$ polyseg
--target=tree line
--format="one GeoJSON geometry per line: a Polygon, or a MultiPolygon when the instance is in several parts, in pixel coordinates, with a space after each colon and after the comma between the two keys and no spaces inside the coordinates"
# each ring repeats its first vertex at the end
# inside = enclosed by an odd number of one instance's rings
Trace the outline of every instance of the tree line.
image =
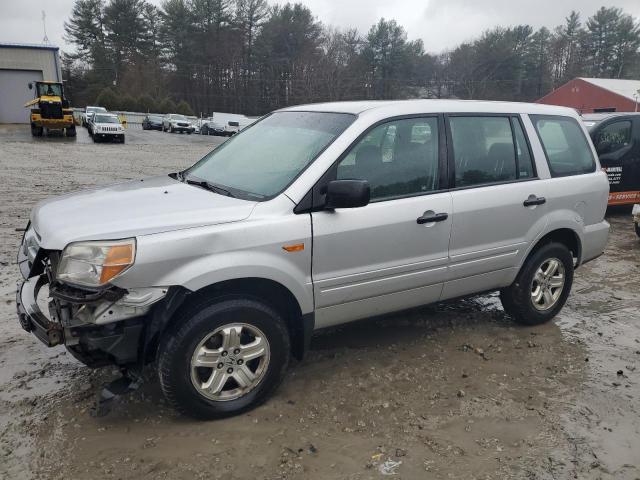
{"type": "Polygon", "coordinates": [[[422,41],[409,39],[404,28],[393,20],[381,19],[364,35],[353,29],[339,29],[320,23],[310,9],[301,4],[269,5],[266,0],[165,0],[159,8],[145,0],[76,0],[65,26],[65,38],[76,50],[63,55],[63,74],[70,97],[76,105],[97,103],[113,109],[196,114],[223,111],[258,115],[288,105],[324,101],[405,98],[451,98],[532,101],[577,76],[612,78],[640,78],[640,24],[619,8],[603,7],[585,20],[575,10],[553,30],[522,25],[489,29],[477,38],[440,54],[428,53],[422,41]]]}

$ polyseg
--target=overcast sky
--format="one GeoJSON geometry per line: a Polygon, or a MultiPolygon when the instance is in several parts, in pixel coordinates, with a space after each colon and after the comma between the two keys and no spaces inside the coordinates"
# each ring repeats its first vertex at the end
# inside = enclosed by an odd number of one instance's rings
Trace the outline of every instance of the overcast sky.
{"type": "MultiPolygon", "coordinates": [[[[628,13],[640,20],[640,0],[297,0],[309,7],[322,23],[340,27],[354,27],[364,34],[380,17],[397,20],[407,31],[410,39],[422,38],[427,52],[438,52],[455,46],[463,41],[472,39],[486,29],[499,25],[531,24],[535,27],[546,26],[551,28],[561,23],[572,9],[580,11],[584,20],[603,5],[621,7],[628,13]]],[[[74,0],[0,0],[0,42],[25,43],[42,43],[43,31],[40,10],[46,10],[46,28],[50,42],[65,49],[71,49],[63,40],[63,23],[69,16],[74,0]]],[[[158,6],[162,0],[150,0],[158,6]]],[[[286,2],[269,0],[272,4],[286,2]]]]}

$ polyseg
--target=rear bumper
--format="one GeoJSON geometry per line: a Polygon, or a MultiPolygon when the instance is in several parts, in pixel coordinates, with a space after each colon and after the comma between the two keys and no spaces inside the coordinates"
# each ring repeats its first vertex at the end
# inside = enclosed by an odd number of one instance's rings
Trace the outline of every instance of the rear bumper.
{"type": "Polygon", "coordinates": [[[603,253],[607,243],[609,234],[610,226],[607,221],[603,220],[601,223],[585,226],[582,242],[582,253],[581,264],[586,263],[598,257],[603,253]]]}

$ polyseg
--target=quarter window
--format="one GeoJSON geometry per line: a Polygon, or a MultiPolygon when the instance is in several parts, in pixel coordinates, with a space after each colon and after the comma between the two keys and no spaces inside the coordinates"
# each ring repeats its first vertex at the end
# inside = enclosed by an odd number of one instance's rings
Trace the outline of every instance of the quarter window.
{"type": "Polygon", "coordinates": [[[584,133],[575,119],[568,117],[556,117],[532,115],[530,117],[537,131],[547,158],[552,177],[569,176],[595,172],[595,163],[592,152],[584,133]]]}
{"type": "Polygon", "coordinates": [[[596,137],[596,147],[600,153],[613,153],[630,145],[631,141],[631,121],[626,120],[612,123],[606,126],[599,131],[596,137]]]}
{"type": "Polygon", "coordinates": [[[438,122],[437,117],[404,119],[388,122],[373,128],[363,139],[359,141],[339,163],[337,169],[337,179],[365,179],[370,183],[372,201],[381,200],[430,192],[438,189],[438,122]]]}
{"type": "MultiPolygon", "coordinates": [[[[455,167],[455,187],[464,187],[515,180],[519,177],[516,162],[516,150],[509,117],[487,116],[451,116],[449,120],[452,140],[453,156],[455,167]]],[[[519,154],[521,154],[524,162],[529,151],[522,137],[519,154]]]]}

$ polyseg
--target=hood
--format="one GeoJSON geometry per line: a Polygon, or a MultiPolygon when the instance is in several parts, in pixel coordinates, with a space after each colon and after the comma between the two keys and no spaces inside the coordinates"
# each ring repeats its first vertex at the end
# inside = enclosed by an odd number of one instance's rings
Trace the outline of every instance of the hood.
{"type": "Polygon", "coordinates": [[[166,176],[126,182],[68,194],[52,198],[39,203],[33,210],[31,216],[32,225],[41,238],[41,247],[58,251],[71,242],[85,240],[118,239],[201,226],[226,223],[243,220],[249,216],[257,202],[248,201],[220,195],[195,186],[183,183],[166,176]]]}

